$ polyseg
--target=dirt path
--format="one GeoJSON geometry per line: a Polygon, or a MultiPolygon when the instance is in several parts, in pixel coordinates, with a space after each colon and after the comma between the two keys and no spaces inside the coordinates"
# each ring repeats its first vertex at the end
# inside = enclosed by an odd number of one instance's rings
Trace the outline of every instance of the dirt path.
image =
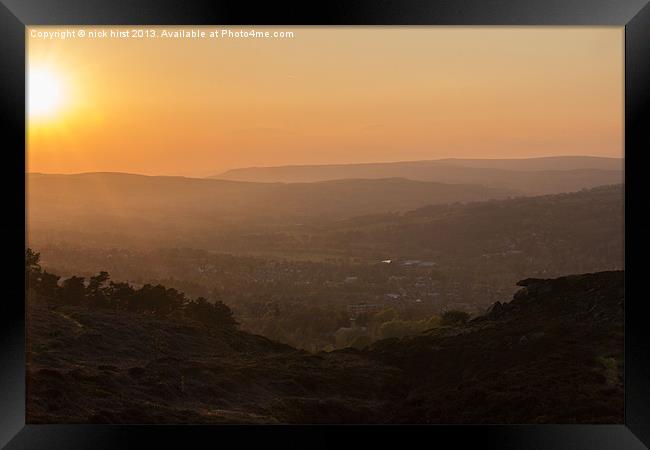
{"type": "Polygon", "coordinates": [[[78,333],[85,328],[83,324],[80,323],[80,322],[66,314],[59,311],[54,312],[61,317],[72,323],[76,326],[76,332],[78,333]]]}

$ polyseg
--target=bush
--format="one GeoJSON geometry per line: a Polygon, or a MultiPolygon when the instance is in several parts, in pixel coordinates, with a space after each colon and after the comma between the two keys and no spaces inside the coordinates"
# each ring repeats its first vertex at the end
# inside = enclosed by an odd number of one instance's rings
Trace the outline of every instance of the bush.
{"type": "Polygon", "coordinates": [[[368,346],[373,342],[369,335],[360,335],[352,342],[350,346],[352,347],[360,350],[368,346]]]}
{"type": "Polygon", "coordinates": [[[443,313],[441,317],[441,322],[440,320],[441,325],[452,326],[456,326],[464,324],[469,320],[470,314],[463,311],[451,310],[443,313]]]}
{"type": "Polygon", "coordinates": [[[382,339],[397,337],[397,338],[417,333],[414,329],[412,322],[396,319],[383,323],[380,327],[379,332],[382,339]]]}
{"type": "Polygon", "coordinates": [[[111,308],[131,311],[164,315],[178,315],[192,318],[209,325],[230,326],[238,325],[233,316],[232,310],[220,300],[210,304],[207,299],[200,297],[194,301],[187,299],[183,292],[160,285],[146,284],[137,290],[127,283],[110,281],[110,276],[108,272],[103,271],[89,278],[87,284],[84,277],[73,276],[64,280],[59,287],[59,277],[42,270],[40,264],[40,254],[27,248],[25,252],[25,267],[28,289],[51,301],[69,305],[85,305],[91,308],[111,308]]]}
{"type": "Polygon", "coordinates": [[[231,309],[221,301],[210,303],[207,299],[200,297],[193,301],[188,302],[185,307],[185,312],[186,316],[193,319],[201,322],[207,325],[228,326],[233,326],[238,325],[233,316],[233,313],[231,309]]]}

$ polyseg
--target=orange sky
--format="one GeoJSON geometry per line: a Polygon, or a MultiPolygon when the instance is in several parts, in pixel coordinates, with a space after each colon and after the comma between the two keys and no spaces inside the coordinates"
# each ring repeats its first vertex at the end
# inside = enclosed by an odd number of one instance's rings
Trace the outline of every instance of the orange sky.
{"type": "MultiPolygon", "coordinates": [[[[451,157],[520,157],[554,155],[623,156],[623,28],[511,27],[255,27],[259,30],[294,31],[294,39],[41,39],[29,37],[31,30],[52,31],[62,27],[35,27],[28,29],[28,69],[45,71],[56,79],[61,91],[58,107],[39,117],[28,116],[28,171],[70,173],[93,171],[117,171],[147,174],[208,176],[230,168],[250,166],[412,160],[451,157]]],[[[202,27],[207,31],[224,27],[202,27]]]]}

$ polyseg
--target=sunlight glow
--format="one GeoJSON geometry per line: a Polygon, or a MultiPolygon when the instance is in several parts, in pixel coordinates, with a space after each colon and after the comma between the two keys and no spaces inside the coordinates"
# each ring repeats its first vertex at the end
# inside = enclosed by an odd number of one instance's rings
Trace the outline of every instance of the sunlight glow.
{"type": "Polygon", "coordinates": [[[27,93],[28,101],[27,110],[30,118],[40,118],[53,115],[61,108],[64,95],[63,87],[61,81],[51,70],[45,69],[30,69],[28,74],[27,93]]]}

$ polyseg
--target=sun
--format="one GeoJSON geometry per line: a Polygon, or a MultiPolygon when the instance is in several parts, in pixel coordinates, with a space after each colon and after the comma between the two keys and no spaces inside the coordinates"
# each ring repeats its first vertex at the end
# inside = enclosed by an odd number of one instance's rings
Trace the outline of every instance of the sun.
{"type": "Polygon", "coordinates": [[[62,108],[65,94],[64,87],[60,78],[53,70],[45,68],[36,68],[28,70],[27,95],[28,100],[27,109],[29,117],[35,119],[40,119],[53,116],[62,108]]]}

